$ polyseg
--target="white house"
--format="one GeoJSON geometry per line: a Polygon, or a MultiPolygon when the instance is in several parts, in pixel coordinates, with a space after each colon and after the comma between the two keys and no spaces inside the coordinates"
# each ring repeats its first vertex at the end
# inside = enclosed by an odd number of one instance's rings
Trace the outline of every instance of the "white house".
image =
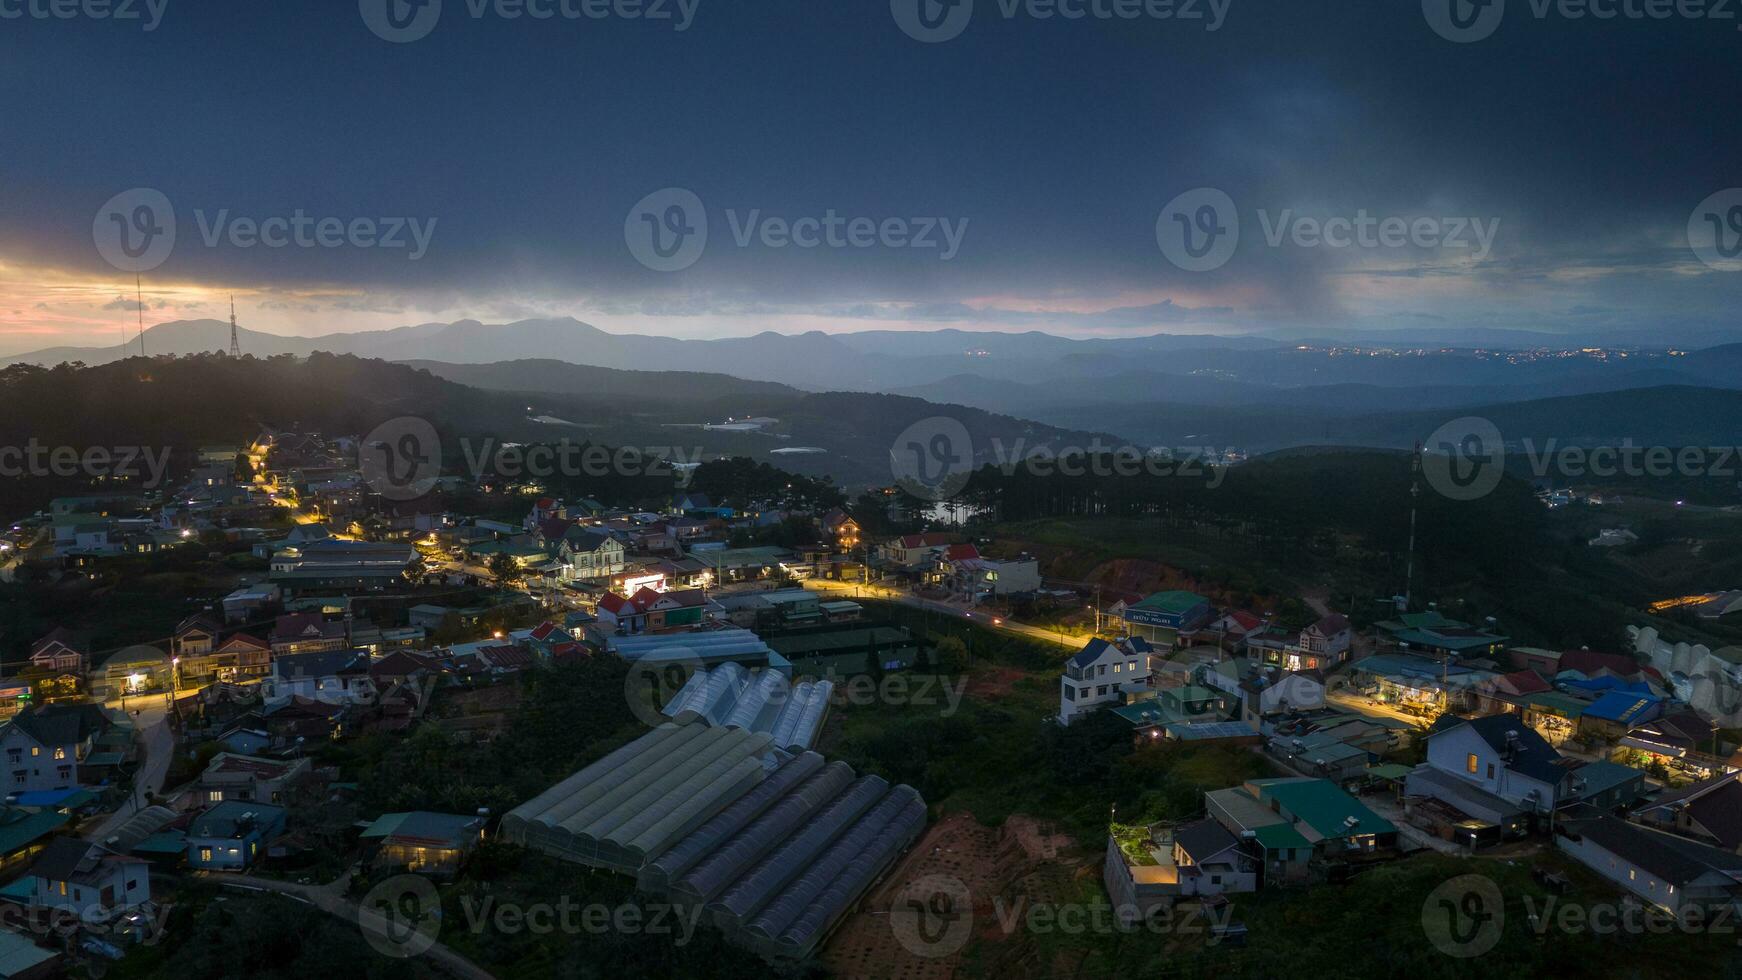
{"type": "Polygon", "coordinates": [[[145,860],[119,854],[81,838],[63,836],[52,839],[32,865],[30,872],[33,883],[32,905],[42,908],[66,910],[88,921],[102,921],[108,913],[150,901],[149,864],[145,860]]]}
{"type": "Polygon", "coordinates": [[[1255,891],[1258,886],[1258,862],[1241,848],[1239,840],[1212,818],[1207,817],[1178,827],[1174,833],[1173,861],[1179,872],[1182,895],[1213,895],[1225,893],[1255,891]]]}
{"type": "Polygon", "coordinates": [[[331,704],[350,704],[370,701],[376,693],[369,674],[370,657],[363,651],[345,649],[279,656],[273,660],[271,673],[263,682],[263,696],[267,703],[281,702],[294,697],[303,697],[331,704]]]}
{"type": "Polygon", "coordinates": [[[78,765],[89,752],[94,738],[109,726],[102,708],[96,704],[62,705],[45,706],[22,712],[0,725],[0,761],[4,761],[5,791],[10,793],[77,788],[79,784],[78,765]]]}
{"type": "Polygon", "coordinates": [[[1427,737],[1427,761],[1412,772],[1406,783],[1406,794],[1431,796],[1467,811],[1467,802],[1463,795],[1445,792],[1448,776],[1532,814],[1546,814],[1573,795],[1574,771],[1548,742],[1517,715],[1501,714],[1472,719],[1445,717],[1427,737]]]}
{"type": "Polygon", "coordinates": [[[1726,908],[1731,915],[1742,909],[1742,856],[1665,832],[1645,828],[1591,808],[1578,808],[1587,815],[1569,821],[1555,841],[1561,849],[1596,873],[1648,903],[1678,914],[1690,906],[1705,909],[1726,908]]]}
{"type": "Polygon", "coordinates": [[[1061,677],[1059,723],[1069,724],[1083,714],[1107,705],[1124,703],[1126,692],[1151,689],[1153,676],[1152,647],[1140,638],[1125,638],[1115,642],[1095,638],[1068,661],[1061,677]]]}
{"type": "Polygon", "coordinates": [[[1325,669],[1348,661],[1352,643],[1352,629],[1348,620],[1344,615],[1331,613],[1302,630],[1297,639],[1295,656],[1290,656],[1287,665],[1292,669],[1325,669]]]}
{"type": "Polygon", "coordinates": [[[587,580],[608,578],[622,573],[625,567],[625,548],[621,541],[612,536],[599,531],[576,529],[566,535],[558,546],[556,556],[565,566],[565,576],[571,580],[587,580]]]}

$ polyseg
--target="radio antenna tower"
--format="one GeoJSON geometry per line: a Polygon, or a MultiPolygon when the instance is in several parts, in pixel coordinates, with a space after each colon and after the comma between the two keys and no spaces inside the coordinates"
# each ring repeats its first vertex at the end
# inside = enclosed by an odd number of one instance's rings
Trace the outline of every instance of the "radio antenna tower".
{"type": "Polygon", "coordinates": [[[237,359],[241,356],[239,345],[238,331],[233,294],[231,300],[229,357],[237,359]]]}

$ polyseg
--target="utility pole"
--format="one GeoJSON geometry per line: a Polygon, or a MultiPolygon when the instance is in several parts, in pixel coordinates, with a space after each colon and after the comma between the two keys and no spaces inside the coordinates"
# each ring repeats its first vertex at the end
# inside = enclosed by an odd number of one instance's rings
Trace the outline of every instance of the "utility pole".
{"type": "Polygon", "coordinates": [[[1420,494],[1421,446],[1418,441],[1412,460],[1411,486],[1410,493],[1410,526],[1406,565],[1406,584],[1404,596],[1405,602],[1403,612],[1407,613],[1412,603],[1413,569],[1417,514],[1417,500],[1420,494]]]}
{"type": "Polygon", "coordinates": [[[230,325],[230,336],[229,357],[234,358],[240,358],[238,331],[233,294],[231,300],[230,325]]]}

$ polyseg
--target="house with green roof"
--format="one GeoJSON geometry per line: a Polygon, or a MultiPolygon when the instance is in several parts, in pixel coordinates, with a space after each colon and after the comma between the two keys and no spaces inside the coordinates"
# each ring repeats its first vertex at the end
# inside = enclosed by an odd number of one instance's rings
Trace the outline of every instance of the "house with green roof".
{"type": "Polygon", "coordinates": [[[456,874],[462,863],[482,837],[486,818],[476,815],[460,815],[422,811],[383,814],[360,833],[360,839],[375,849],[370,861],[378,867],[400,868],[410,872],[441,875],[456,874]]]}
{"type": "Polygon", "coordinates": [[[1210,621],[1215,613],[1207,598],[1188,591],[1172,590],[1152,594],[1131,605],[1122,601],[1114,604],[1108,612],[1114,621],[1122,623],[1122,633],[1142,638],[1152,643],[1172,644],[1181,632],[1194,629],[1210,621]]]}
{"type": "Polygon", "coordinates": [[[1286,777],[1248,781],[1240,786],[1206,793],[1206,805],[1212,815],[1238,837],[1249,832],[1265,849],[1266,868],[1276,861],[1283,876],[1303,874],[1309,857],[1338,858],[1396,846],[1397,828],[1329,780],[1303,777],[1286,777]]]}
{"type": "Polygon", "coordinates": [[[1376,628],[1409,651],[1442,658],[1481,658],[1501,656],[1510,637],[1448,617],[1434,610],[1417,613],[1404,613],[1392,619],[1375,623],[1376,628]]]}
{"type": "Polygon", "coordinates": [[[0,880],[6,879],[28,867],[45,845],[48,838],[68,822],[69,815],[51,809],[34,811],[12,806],[0,807],[0,880]]]}

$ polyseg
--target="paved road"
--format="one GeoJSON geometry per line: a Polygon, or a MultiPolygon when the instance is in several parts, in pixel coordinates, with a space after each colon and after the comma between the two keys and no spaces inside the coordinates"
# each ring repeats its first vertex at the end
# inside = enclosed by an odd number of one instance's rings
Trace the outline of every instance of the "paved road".
{"type": "Polygon", "coordinates": [[[963,604],[928,599],[882,585],[810,578],[803,584],[820,592],[832,592],[881,599],[948,615],[966,618],[992,629],[1075,650],[1080,649],[1087,640],[1085,636],[1074,636],[1067,631],[1061,636],[1059,631],[1015,622],[963,604]]]}
{"type": "MultiPolygon", "coordinates": [[[[82,832],[87,839],[101,840],[138,810],[141,799],[150,794],[160,792],[174,749],[174,735],[167,721],[167,712],[162,695],[147,695],[127,698],[129,716],[136,709],[138,714],[133,720],[140,735],[144,760],[136,774],[134,793],[116,812],[96,823],[86,825],[82,832]]],[[[121,701],[108,702],[107,707],[120,709],[121,701]]]]}
{"type": "Polygon", "coordinates": [[[1375,703],[1364,697],[1339,692],[1335,693],[1327,692],[1326,699],[1328,703],[1336,707],[1354,711],[1372,717],[1403,722],[1413,727],[1417,727],[1426,724],[1426,719],[1397,710],[1387,705],[1375,703]]]}
{"type": "MultiPolygon", "coordinates": [[[[323,885],[310,885],[225,872],[203,872],[202,877],[236,888],[272,892],[298,898],[358,928],[378,951],[400,947],[399,931],[375,910],[364,910],[343,896],[345,876],[323,885]]],[[[440,971],[460,980],[494,980],[494,976],[445,945],[435,942],[426,949],[416,954],[440,971]]]]}

